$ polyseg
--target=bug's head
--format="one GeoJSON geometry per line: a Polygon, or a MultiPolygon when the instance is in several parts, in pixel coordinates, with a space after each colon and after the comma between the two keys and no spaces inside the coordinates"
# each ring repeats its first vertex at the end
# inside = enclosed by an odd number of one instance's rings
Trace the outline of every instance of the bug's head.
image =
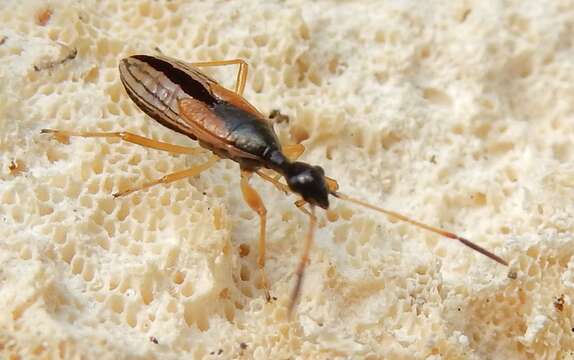
{"type": "Polygon", "coordinates": [[[285,177],[288,185],[291,190],[301,195],[304,200],[310,204],[319,206],[324,209],[328,209],[329,205],[329,190],[324,175],[324,170],[318,166],[312,166],[308,164],[300,162],[295,162],[288,165],[285,177]]]}

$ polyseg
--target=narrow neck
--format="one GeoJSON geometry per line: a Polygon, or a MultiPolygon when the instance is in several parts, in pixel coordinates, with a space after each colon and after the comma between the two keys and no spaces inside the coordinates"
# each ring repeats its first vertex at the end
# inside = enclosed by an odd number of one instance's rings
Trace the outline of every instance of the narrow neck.
{"type": "Polygon", "coordinates": [[[289,159],[285,157],[285,156],[281,151],[277,149],[272,151],[267,158],[269,163],[269,167],[280,174],[285,175],[288,167],[291,163],[289,159]]]}

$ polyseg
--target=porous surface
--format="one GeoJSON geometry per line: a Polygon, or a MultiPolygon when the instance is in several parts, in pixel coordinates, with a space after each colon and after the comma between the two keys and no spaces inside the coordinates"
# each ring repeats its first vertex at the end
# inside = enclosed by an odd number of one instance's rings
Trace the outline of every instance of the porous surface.
{"type": "MultiPolygon", "coordinates": [[[[0,358],[14,359],[139,359],[242,358],[271,359],[304,358],[410,359],[567,358],[573,355],[574,213],[574,2],[569,0],[388,2],[298,1],[14,1],[0,1],[0,358]],[[403,224],[389,221],[382,215],[332,198],[330,211],[321,213],[300,302],[289,320],[287,306],[309,219],[292,204],[297,197],[284,195],[260,179],[252,179],[268,208],[267,272],[273,300],[266,304],[257,267],[258,218],[241,199],[238,165],[225,159],[199,176],[116,199],[110,194],[204,161],[209,155],[174,155],[115,140],[72,138],[67,144],[39,131],[44,128],[84,131],[126,131],[180,145],[199,146],[190,139],[166,129],[139,111],[123,90],[117,68],[119,59],[134,54],[160,54],[191,61],[243,58],[250,64],[245,97],[265,114],[278,109],[285,117],[275,127],[283,143],[303,143],[307,149],[301,160],[320,165],[341,184],[341,191],[459,233],[509,260],[507,269],[457,243],[403,224]]],[[[208,72],[228,87],[233,87],[236,68],[230,67],[208,72]]]]}

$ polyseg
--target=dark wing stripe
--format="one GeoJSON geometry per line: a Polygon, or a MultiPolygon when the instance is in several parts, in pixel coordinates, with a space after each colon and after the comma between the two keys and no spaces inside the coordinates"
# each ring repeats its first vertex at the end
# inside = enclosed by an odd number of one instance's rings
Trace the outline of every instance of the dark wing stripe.
{"type": "Polygon", "coordinates": [[[167,62],[155,57],[144,55],[135,55],[133,57],[147,64],[164,75],[175,84],[179,85],[184,92],[190,96],[208,105],[212,105],[217,101],[201,83],[192,78],[189,74],[167,62]]]}
{"type": "MultiPolygon", "coordinates": [[[[163,110],[158,109],[154,106],[150,106],[150,102],[144,97],[140,96],[141,94],[136,91],[131,87],[127,78],[124,80],[122,77],[122,81],[128,93],[136,105],[148,115],[163,125],[173,130],[196,140],[196,138],[190,131],[190,126],[176,113],[168,106],[163,110]]],[[[130,80],[141,85],[145,90],[148,95],[157,99],[156,94],[149,89],[141,82],[132,76],[130,80]]]]}

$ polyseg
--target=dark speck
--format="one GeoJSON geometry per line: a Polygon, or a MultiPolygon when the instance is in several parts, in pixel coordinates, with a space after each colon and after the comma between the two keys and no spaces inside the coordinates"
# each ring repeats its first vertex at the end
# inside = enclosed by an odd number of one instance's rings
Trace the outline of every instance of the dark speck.
{"type": "Polygon", "coordinates": [[[462,15],[461,20],[461,22],[467,21],[466,20],[470,14],[471,13],[471,9],[467,9],[467,11],[466,9],[462,15]]]}
{"type": "Polygon", "coordinates": [[[561,295],[561,296],[557,298],[554,302],[554,306],[556,309],[557,310],[561,312],[564,310],[564,306],[565,302],[564,298],[564,294],[561,295]]]}
{"type": "Polygon", "coordinates": [[[223,353],[223,349],[219,349],[217,355],[221,355],[223,353]]]}
{"type": "Polygon", "coordinates": [[[285,123],[289,123],[289,119],[290,120],[288,116],[281,113],[280,110],[276,109],[273,109],[269,115],[270,120],[271,119],[275,121],[274,122],[279,124],[285,122],[285,123]]]}
{"type": "Polygon", "coordinates": [[[240,342],[240,348],[243,350],[247,349],[247,347],[248,347],[246,343],[242,342],[241,344],[240,342]]]}
{"type": "Polygon", "coordinates": [[[150,336],[149,339],[152,343],[156,344],[160,344],[159,343],[156,337],[152,336],[150,336]]]}

